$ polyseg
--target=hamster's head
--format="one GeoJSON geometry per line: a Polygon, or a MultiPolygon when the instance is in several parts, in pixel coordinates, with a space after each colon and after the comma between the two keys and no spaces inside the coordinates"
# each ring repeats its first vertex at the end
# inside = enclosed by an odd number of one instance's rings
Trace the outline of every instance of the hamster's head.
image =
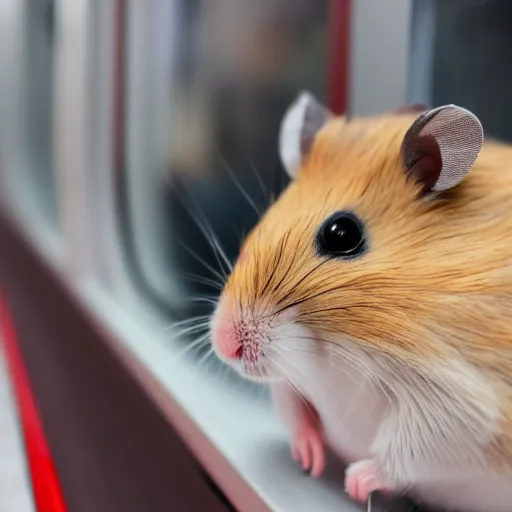
{"type": "Polygon", "coordinates": [[[474,164],[483,142],[482,128],[477,118],[467,110],[451,105],[418,114],[403,112],[365,119],[336,118],[307,93],[302,93],[283,118],[280,136],[280,153],[285,167],[293,180],[244,241],[239,258],[225,285],[211,323],[212,343],[217,355],[251,380],[270,381],[284,378],[288,365],[295,364],[292,354],[302,357],[355,357],[356,352],[371,355],[376,351],[405,358],[443,349],[427,331],[439,308],[449,304],[449,295],[464,285],[463,278],[457,279],[461,246],[457,237],[461,229],[463,201],[454,191],[447,192],[459,183],[474,164]]]}

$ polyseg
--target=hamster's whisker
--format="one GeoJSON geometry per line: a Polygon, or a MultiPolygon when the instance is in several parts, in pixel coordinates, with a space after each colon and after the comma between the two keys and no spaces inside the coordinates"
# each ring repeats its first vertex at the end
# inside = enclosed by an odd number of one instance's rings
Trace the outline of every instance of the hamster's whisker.
{"type": "Polygon", "coordinates": [[[210,265],[202,258],[196,254],[193,250],[188,247],[183,241],[179,239],[178,242],[194,259],[200,263],[210,272],[222,282],[225,282],[226,277],[221,274],[210,265]]]}
{"type": "Polygon", "coordinates": [[[327,342],[327,351],[332,359],[336,359],[343,362],[348,362],[354,366],[358,370],[362,372],[369,380],[374,381],[375,377],[372,372],[370,372],[366,366],[360,362],[358,358],[344,350],[337,350],[337,347],[332,343],[327,342]]]}
{"type": "MultiPolygon", "coordinates": [[[[273,268],[279,268],[280,266],[281,255],[283,254],[285,246],[288,246],[288,241],[293,230],[290,227],[285,233],[281,239],[279,247],[279,256],[277,262],[274,263],[273,268]]],[[[294,258],[290,258],[289,264],[287,269],[282,275],[279,281],[275,284],[273,288],[273,292],[276,293],[284,281],[288,276],[292,267],[296,261],[294,258]]],[[[293,290],[306,278],[326,261],[323,261],[318,265],[294,286],[293,290]]],[[[277,306],[283,302],[291,295],[291,290],[286,296],[277,301],[277,306]]],[[[272,272],[269,276],[269,281],[267,282],[267,286],[269,285],[275,275],[272,272]]],[[[305,228],[308,228],[313,221],[311,218],[305,228]]]]}
{"type": "Polygon", "coordinates": [[[227,278],[227,274],[222,263],[219,258],[219,254],[230,273],[233,268],[232,264],[226,255],[218,239],[199,206],[197,204],[186,185],[184,187],[191,204],[194,208],[195,212],[191,210],[185,200],[180,198],[183,205],[200,230],[203,235],[210,245],[214,253],[221,270],[227,278]]]}
{"type": "MultiPolygon", "coordinates": [[[[218,380],[226,379],[231,370],[229,366],[220,360],[216,357],[212,357],[214,354],[213,348],[210,347],[207,353],[203,355],[203,357],[196,362],[194,369],[195,373],[199,372],[202,365],[208,360],[210,365],[215,364],[215,373],[214,378],[218,380]]],[[[232,393],[229,398],[241,405],[246,406],[246,404],[239,399],[232,393]]],[[[217,393],[219,397],[225,398],[221,391],[216,386],[212,386],[211,389],[215,393],[217,393]]],[[[259,383],[253,383],[257,385],[259,383]]]]}
{"type": "Polygon", "coordinates": [[[170,324],[164,328],[165,331],[190,325],[203,323],[206,324],[211,318],[211,314],[207,314],[203,315],[200,315],[192,317],[176,322],[170,324]]]}
{"type": "Polygon", "coordinates": [[[194,282],[207,285],[220,291],[223,287],[224,283],[222,282],[217,282],[216,280],[192,274],[186,273],[179,273],[178,275],[183,278],[188,280],[194,282]]]}
{"type": "MultiPolygon", "coordinates": [[[[303,281],[316,270],[326,262],[322,261],[317,265],[297,282],[293,287],[292,290],[288,291],[285,297],[281,298],[277,301],[276,305],[282,304],[303,281]]],[[[284,248],[287,244],[292,231],[290,227],[285,233],[281,239],[281,242],[279,248],[279,257],[277,263],[276,261],[272,268],[279,268],[279,265],[284,248]]],[[[294,258],[290,258],[290,262],[287,269],[283,273],[279,282],[274,285],[273,292],[276,293],[288,276],[292,267],[296,262],[294,258]]],[[[305,229],[309,228],[313,221],[313,219],[309,219],[308,223],[306,224],[305,229]]],[[[274,276],[272,272],[269,277],[269,283],[274,276]]]]}
{"type": "MultiPolygon", "coordinates": [[[[236,378],[241,379],[239,375],[233,372],[232,368],[216,357],[210,360],[210,365],[216,364],[214,379],[221,381],[226,379],[230,379],[230,375],[236,378]]],[[[251,389],[255,388],[259,390],[258,396],[254,397],[260,402],[266,390],[266,386],[261,383],[257,382],[244,380],[245,384],[249,385],[251,389]]],[[[229,399],[245,407],[248,404],[238,398],[235,393],[231,393],[229,399]]],[[[216,394],[217,392],[224,401],[226,396],[220,394],[222,393],[215,385],[211,388],[216,394]]]]}
{"type": "Polygon", "coordinates": [[[174,322],[168,326],[163,330],[168,330],[172,328],[178,327],[192,323],[200,321],[206,321],[210,319],[211,315],[209,314],[205,314],[203,315],[199,315],[186,318],[180,321],[174,322]]]}
{"type": "MultiPolygon", "coordinates": [[[[275,324],[275,328],[283,325],[297,320],[298,319],[302,319],[306,318],[310,315],[321,313],[325,311],[344,310],[348,310],[351,308],[344,308],[341,307],[337,308],[325,308],[320,310],[306,311],[297,314],[291,318],[288,318],[279,323],[275,324]]],[[[276,313],[272,313],[267,316],[274,317],[281,313],[287,309],[293,306],[286,306],[280,310],[276,313]]]]}
{"type": "Polygon", "coordinates": [[[258,217],[258,219],[262,216],[262,212],[259,210],[254,201],[244,188],[236,177],[231,168],[226,160],[219,151],[217,151],[219,158],[223,165],[226,171],[242,195],[247,201],[249,205],[253,208],[258,217]]]}
{"type": "Polygon", "coordinates": [[[182,199],[182,203],[187,210],[192,219],[194,220],[213,250],[222,271],[225,273],[224,267],[217,257],[219,253],[230,271],[232,271],[232,264],[226,255],[215,233],[203,212],[186,185],[185,186],[185,191],[186,191],[190,201],[196,212],[191,212],[184,200],[182,199]]]}
{"type": "Polygon", "coordinates": [[[179,362],[188,354],[198,349],[208,341],[209,333],[201,336],[188,345],[182,350],[177,354],[174,357],[171,363],[170,367],[175,364],[179,362]]]}
{"type": "Polygon", "coordinates": [[[213,296],[202,296],[204,297],[198,296],[200,297],[196,296],[189,297],[185,296],[184,298],[183,296],[183,300],[187,302],[204,302],[215,306],[218,302],[217,297],[213,296]]]}
{"type": "Polygon", "coordinates": [[[332,307],[330,308],[325,308],[317,310],[310,310],[299,313],[293,317],[294,320],[298,318],[301,318],[320,313],[334,311],[350,311],[350,307],[332,307]]]}
{"type": "MultiPolygon", "coordinates": [[[[287,360],[287,364],[291,365],[292,367],[301,373],[307,378],[309,378],[309,376],[299,365],[295,364],[292,360],[288,359],[287,360]]],[[[331,384],[325,378],[325,384],[328,388],[330,387],[335,391],[331,384]]],[[[291,348],[287,351],[294,352],[292,351],[299,352],[300,350],[301,349],[297,350],[295,348],[291,348]]],[[[287,350],[286,348],[282,347],[281,346],[281,350],[287,350]]],[[[281,372],[284,375],[286,375],[286,372],[282,372],[282,369],[281,372]]],[[[302,351],[305,352],[309,352],[306,350],[302,351]]],[[[279,338],[277,339],[281,339],[283,338],[279,338]]],[[[283,368],[283,366],[280,367],[283,368]]]]}
{"type": "Polygon", "coordinates": [[[344,289],[348,286],[345,283],[344,285],[331,288],[303,297],[299,298],[293,302],[285,306],[272,314],[276,316],[280,313],[290,308],[301,304],[308,301],[325,295],[330,293],[344,289]]]}
{"type": "Polygon", "coordinates": [[[277,316],[287,310],[291,308],[301,304],[316,297],[316,295],[314,296],[310,296],[303,298],[298,299],[277,310],[277,311],[272,313],[272,316],[277,316]]]}
{"type": "Polygon", "coordinates": [[[173,338],[181,338],[187,334],[192,334],[196,336],[202,336],[208,334],[209,330],[209,326],[204,324],[199,325],[195,325],[183,328],[175,332],[173,338]]]}
{"type": "MultiPolygon", "coordinates": [[[[339,346],[331,340],[317,337],[305,337],[296,337],[299,338],[324,343],[328,350],[331,357],[337,357],[343,364],[348,362],[351,364],[362,373],[371,381],[377,385],[390,403],[392,401],[392,397],[379,377],[360,361],[361,358],[354,355],[348,350],[339,346]]],[[[292,321],[300,315],[296,315],[293,319],[288,319],[280,324],[281,325],[292,321]]],[[[360,346],[364,345],[364,340],[355,340],[360,346]]],[[[391,389],[390,383],[387,383],[388,387],[391,389]]],[[[297,350],[295,347],[291,350],[297,350]]],[[[312,352],[315,350],[309,350],[312,352]]]]}
{"type": "MultiPolygon", "coordinates": [[[[291,233],[291,229],[288,229],[281,238],[278,247],[277,253],[277,257],[275,256],[273,268],[280,268],[281,260],[283,256],[285,247],[287,244],[291,233]]],[[[290,259],[290,263],[286,272],[284,272],[278,284],[273,288],[275,292],[279,287],[286,277],[291,268],[293,264],[293,259],[290,259]]],[[[267,290],[271,283],[274,276],[274,272],[269,272],[269,276],[261,292],[262,296],[267,290]]]]}
{"type": "MultiPolygon", "coordinates": [[[[335,369],[342,372],[351,380],[356,384],[361,385],[361,381],[357,379],[346,370],[344,365],[349,364],[362,374],[369,382],[375,383],[375,377],[363,366],[356,360],[346,356],[345,354],[340,355],[336,354],[332,354],[330,349],[328,353],[330,362],[337,360],[342,364],[335,369]]],[[[313,354],[325,355],[325,352],[319,349],[311,348],[313,349],[294,348],[285,348],[281,347],[282,350],[286,350],[292,352],[303,352],[313,354]]],[[[304,337],[303,339],[310,339],[313,341],[325,341],[320,339],[304,337]]],[[[377,396],[376,390],[372,388],[371,391],[374,396],[377,396]]],[[[329,386],[327,379],[325,384],[329,386]]],[[[332,342],[326,341],[324,343],[330,343],[332,342]]],[[[296,338],[300,340],[300,337],[296,338]]]]}
{"type": "MultiPolygon", "coordinates": [[[[362,303],[364,304],[360,304],[342,307],[343,306],[328,308],[324,308],[316,310],[304,311],[297,314],[294,317],[286,319],[284,322],[290,322],[299,319],[303,320],[309,316],[310,316],[328,311],[343,311],[349,313],[353,310],[360,308],[372,308],[375,310],[379,309],[379,307],[372,304],[366,304],[362,303]]],[[[272,314],[272,316],[278,315],[280,313],[291,307],[301,304],[312,298],[316,298],[318,296],[314,296],[301,299],[299,299],[293,303],[272,314]]],[[[282,325],[281,323],[276,325],[282,325]]]]}
{"type": "Polygon", "coordinates": [[[195,369],[196,369],[197,372],[203,364],[212,356],[214,355],[214,351],[213,347],[210,347],[209,349],[203,357],[198,361],[195,369]]]}
{"type": "MultiPolygon", "coordinates": [[[[343,369],[343,365],[347,363],[351,364],[353,367],[364,375],[368,381],[372,382],[379,387],[388,400],[391,400],[389,393],[384,387],[382,383],[375,373],[369,370],[367,366],[360,362],[360,358],[354,355],[349,351],[335,344],[332,340],[324,339],[316,337],[298,336],[297,339],[312,340],[310,341],[323,343],[327,349],[327,353],[332,359],[336,359],[341,362],[340,369],[345,372],[346,375],[355,381],[356,380],[343,369]]],[[[283,348],[293,351],[301,351],[319,354],[324,354],[326,353],[318,348],[305,349],[301,348],[290,347],[288,348],[283,348]]]]}
{"type": "MultiPolygon", "coordinates": [[[[280,347],[280,349],[289,352],[300,352],[304,353],[324,355],[325,353],[320,350],[290,347],[280,347]]],[[[351,375],[349,373],[344,367],[336,368],[341,371],[345,374],[355,383],[358,381],[351,375]]],[[[321,340],[316,339],[317,342],[321,340]]],[[[304,339],[310,339],[308,338],[301,338],[304,339]]],[[[346,360],[345,363],[350,361],[346,360]]],[[[302,339],[297,337],[296,339],[302,339]]]]}
{"type": "Polygon", "coordinates": [[[337,357],[341,362],[347,361],[351,363],[354,367],[360,371],[371,381],[378,387],[389,402],[391,402],[392,398],[381,380],[378,376],[359,360],[359,358],[350,354],[349,351],[344,350],[340,350],[340,347],[331,342],[329,347],[332,357],[337,357]]]}
{"type": "Polygon", "coordinates": [[[244,151],[247,153],[247,160],[248,158],[250,168],[257,180],[263,196],[266,203],[267,202],[268,204],[269,198],[269,192],[266,188],[260,173],[258,170],[256,165],[253,159],[250,155],[248,151],[244,151]]]}
{"type": "Polygon", "coordinates": [[[180,337],[186,335],[184,334],[194,333],[198,331],[204,330],[208,330],[209,328],[209,322],[203,322],[199,323],[186,326],[183,326],[177,329],[171,334],[175,337],[180,337]]]}
{"type": "Polygon", "coordinates": [[[310,270],[299,279],[290,290],[287,290],[287,292],[285,296],[278,301],[278,305],[286,301],[293,293],[297,288],[301,284],[313,273],[319,268],[325,264],[326,260],[322,260],[310,270]]]}

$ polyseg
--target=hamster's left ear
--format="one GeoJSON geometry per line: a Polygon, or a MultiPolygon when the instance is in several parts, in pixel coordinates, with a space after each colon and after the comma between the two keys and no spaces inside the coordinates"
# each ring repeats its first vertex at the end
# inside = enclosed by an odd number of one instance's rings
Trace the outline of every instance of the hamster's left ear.
{"type": "Polygon", "coordinates": [[[333,115],[327,108],[322,105],[308,92],[302,92],[292,104],[285,113],[281,124],[279,136],[279,152],[281,160],[288,175],[293,179],[297,177],[301,165],[311,148],[316,135],[319,131],[333,115]]]}
{"type": "Polygon", "coordinates": [[[423,186],[423,194],[431,192],[441,192],[456,186],[466,175],[474,164],[483,144],[483,131],[481,123],[475,115],[466,109],[453,105],[447,105],[425,112],[419,116],[406,133],[402,145],[402,155],[406,172],[419,183],[423,186]]]}

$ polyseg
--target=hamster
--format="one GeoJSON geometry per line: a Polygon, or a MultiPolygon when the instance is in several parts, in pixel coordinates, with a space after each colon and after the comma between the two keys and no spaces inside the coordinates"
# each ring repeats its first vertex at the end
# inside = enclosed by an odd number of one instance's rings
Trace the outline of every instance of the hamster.
{"type": "Polygon", "coordinates": [[[352,120],[334,116],[308,93],[302,93],[283,117],[279,141],[281,160],[293,180],[244,241],[241,253],[225,285],[211,320],[212,345],[218,356],[246,378],[270,384],[275,405],[290,432],[292,456],[316,477],[324,470],[326,446],[349,464],[345,477],[345,489],[354,500],[365,501],[372,491],[399,495],[406,492],[419,502],[444,509],[468,512],[509,512],[512,508],[512,147],[484,139],[480,122],[470,111],[451,105],[416,113],[408,111],[352,120]]]}

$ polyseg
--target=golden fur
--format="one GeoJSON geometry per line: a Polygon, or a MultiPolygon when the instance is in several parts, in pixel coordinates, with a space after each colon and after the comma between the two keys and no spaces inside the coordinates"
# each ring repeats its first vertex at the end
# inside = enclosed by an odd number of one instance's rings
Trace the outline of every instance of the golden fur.
{"type": "MultiPolygon", "coordinates": [[[[403,137],[416,117],[407,115],[389,115],[346,122],[342,117],[331,121],[320,131],[296,181],[292,182],[244,242],[247,258],[235,268],[226,285],[226,291],[247,308],[257,304],[277,311],[294,304],[299,312],[297,320],[327,338],[340,333],[368,348],[415,368],[420,373],[429,374],[431,361],[460,359],[477,369],[491,385],[501,409],[501,431],[490,448],[494,463],[512,460],[512,148],[496,142],[487,141],[472,170],[458,187],[433,199],[418,199],[419,188],[404,172],[400,150],[403,137]],[[353,210],[365,224],[368,238],[368,251],[357,259],[346,261],[318,257],[315,248],[316,232],[330,214],[343,209],[353,210]]],[[[476,390],[475,400],[486,400],[476,390]]]]}

